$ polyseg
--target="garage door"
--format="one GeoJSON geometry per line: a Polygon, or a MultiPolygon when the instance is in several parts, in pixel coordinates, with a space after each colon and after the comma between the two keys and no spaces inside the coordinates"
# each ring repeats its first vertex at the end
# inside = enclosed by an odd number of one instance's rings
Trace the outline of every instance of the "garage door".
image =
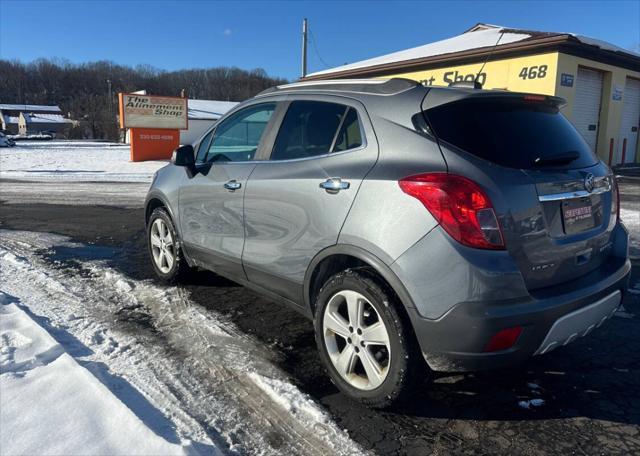
{"type": "Polygon", "coordinates": [[[635,155],[638,139],[638,132],[640,121],[640,80],[627,78],[624,91],[623,100],[623,109],[622,118],[619,136],[619,144],[617,148],[619,152],[616,158],[616,164],[622,163],[622,151],[625,138],[626,140],[625,156],[624,163],[630,163],[635,161],[635,155]]]}
{"type": "Polygon", "coordinates": [[[594,152],[596,151],[600,109],[603,80],[602,72],[583,68],[579,68],[577,73],[576,88],[573,110],[573,115],[572,120],[578,131],[580,132],[594,152]]]}

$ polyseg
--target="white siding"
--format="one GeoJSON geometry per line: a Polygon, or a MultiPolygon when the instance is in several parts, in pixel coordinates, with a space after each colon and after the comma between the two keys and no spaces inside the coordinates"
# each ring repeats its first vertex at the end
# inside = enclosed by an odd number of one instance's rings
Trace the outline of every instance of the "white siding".
{"type": "Polygon", "coordinates": [[[614,164],[622,163],[622,150],[625,137],[627,141],[626,148],[625,163],[630,163],[634,162],[638,138],[638,132],[640,121],[640,80],[627,78],[624,90],[623,99],[623,109],[620,130],[618,139],[619,141],[617,149],[619,151],[614,164]]]}
{"type": "Polygon", "coordinates": [[[580,132],[594,152],[596,151],[603,80],[602,72],[583,68],[579,68],[577,74],[576,86],[572,120],[578,131],[580,132]]]}
{"type": "Polygon", "coordinates": [[[215,124],[216,120],[189,119],[188,130],[180,130],[180,144],[184,145],[188,144],[192,144],[199,140],[202,135],[210,128],[215,124]]]}

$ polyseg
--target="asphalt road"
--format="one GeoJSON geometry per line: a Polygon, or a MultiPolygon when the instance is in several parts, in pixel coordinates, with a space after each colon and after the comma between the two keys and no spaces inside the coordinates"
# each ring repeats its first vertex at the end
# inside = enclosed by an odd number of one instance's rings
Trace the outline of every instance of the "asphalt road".
{"type": "MultiPolygon", "coordinates": [[[[249,291],[214,274],[202,272],[184,286],[195,301],[230,318],[238,327],[279,351],[278,364],[299,387],[313,396],[328,409],[339,426],[364,447],[382,454],[640,454],[640,295],[631,295],[623,302],[627,313],[620,313],[588,337],[541,357],[534,358],[527,365],[503,371],[438,377],[430,380],[425,376],[424,385],[417,390],[413,401],[393,410],[383,412],[372,410],[350,401],[340,394],[325,376],[316,351],[311,323],[289,309],[276,305],[249,291]],[[525,409],[517,403],[533,399],[545,400],[541,406],[525,409]]],[[[66,235],[80,242],[117,248],[118,254],[111,258],[112,266],[135,279],[153,279],[144,244],[143,209],[133,204],[128,207],[84,205],[34,203],[49,200],[43,194],[29,202],[6,197],[4,181],[0,211],[0,228],[52,232],[66,235]]],[[[623,197],[640,198],[640,181],[631,180],[625,186],[623,197]]],[[[640,282],[640,261],[634,260],[632,284],[640,282]]]]}

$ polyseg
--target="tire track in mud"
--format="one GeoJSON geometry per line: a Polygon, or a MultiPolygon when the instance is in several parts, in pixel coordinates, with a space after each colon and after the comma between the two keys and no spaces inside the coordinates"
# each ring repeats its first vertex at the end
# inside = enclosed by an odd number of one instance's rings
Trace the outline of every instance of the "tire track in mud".
{"type": "Polygon", "coordinates": [[[359,454],[363,452],[312,400],[299,392],[290,398],[287,409],[269,396],[280,391],[265,391],[265,382],[256,382],[255,377],[285,381],[287,377],[270,362],[277,355],[237,329],[232,323],[207,311],[203,312],[190,300],[186,291],[176,288],[163,288],[147,283],[130,280],[98,261],[82,262],[49,262],[44,255],[52,245],[66,243],[65,237],[3,231],[0,235],[0,258],[5,265],[0,273],[4,289],[17,296],[30,295],[42,304],[29,307],[32,312],[48,320],[48,326],[70,333],[77,342],[66,341],[71,353],[90,349],[93,354],[80,356],[78,360],[95,373],[95,366],[106,365],[110,374],[121,376],[140,392],[174,424],[181,440],[195,442],[192,447],[206,449],[212,445],[225,446],[234,454],[359,454]],[[11,277],[11,267],[18,273],[11,277]]]}

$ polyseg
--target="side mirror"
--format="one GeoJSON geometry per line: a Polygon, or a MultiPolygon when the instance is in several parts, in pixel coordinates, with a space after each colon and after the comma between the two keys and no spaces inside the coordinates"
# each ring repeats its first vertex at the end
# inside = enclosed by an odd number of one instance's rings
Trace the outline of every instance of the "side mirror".
{"type": "Polygon", "coordinates": [[[195,165],[194,149],[192,145],[184,145],[179,147],[174,151],[170,162],[176,166],[187,167],[191,167],[195,165]]]}

